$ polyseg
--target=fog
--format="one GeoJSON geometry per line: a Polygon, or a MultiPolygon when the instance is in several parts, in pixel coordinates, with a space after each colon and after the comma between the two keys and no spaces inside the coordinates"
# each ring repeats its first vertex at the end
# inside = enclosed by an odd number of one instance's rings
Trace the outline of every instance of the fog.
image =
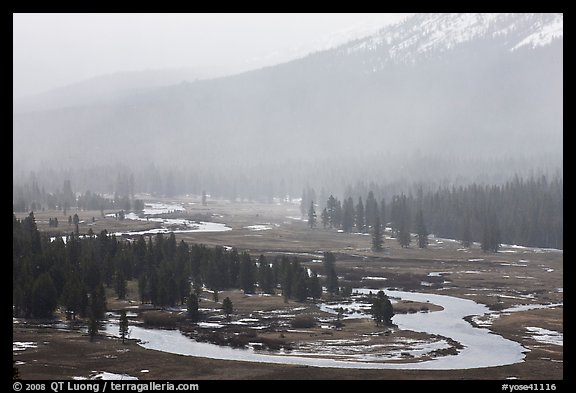
{"type": "Polygon", "coordinates": [[[241,71],[290,60],[334,43],[342,43],[347,39],[356,38],[403,18],[409,14],[349,14],[272,14],[268,13],[216,14],[170,14],[99,14],[87,13],[17,14],[13,15],[13,98],[36,94],[94,77],[120,72],[171,69],[201,69],[205,75],[209,68],[225,69],[229,72],[241,71]]]}
{"type": "Polygon", "coordinates": [[[207,191],[228,197],[261,198],[298,194],[307,185],[337,193],[356,183],[405,186],[415,182],[448,184],[504,182],[514,175],[562,174],[563,134],[563,56],[562,15],[546,14],[476,15],[399,15],[326,14],[304,15],[82,15],[14,15],[14,96],[37,93],[14,101],[13,138],[14,184],[27,181],[32,171],[41,185],[54,190],[68,177],[81,190],[112,192],[118,175],[134,174],[138,190],[169,195],[207,191]]]}

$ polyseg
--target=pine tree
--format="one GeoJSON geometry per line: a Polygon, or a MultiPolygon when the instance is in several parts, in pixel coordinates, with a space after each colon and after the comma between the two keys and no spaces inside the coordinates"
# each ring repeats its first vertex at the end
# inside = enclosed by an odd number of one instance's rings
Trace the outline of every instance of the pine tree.
{"type": "Polygon", "coordinates": [[[225,314],[227,319],[229,320],[230,318],[230,314],[234,313],[233,312],[233,306],[232,302],[229,297],[226,297],[223,301],[222,307],[223,311],[225,314]]]}
{"type": "Polygon", "coordinates": [[[378,214],[377,203],[372,190],[370,191],[366,200],[365,213],[365,224],[367,228],[372,228],[375,222],[375,219],[378,214]]]}
{"type": "Polygon", "coordinates": [[[122,339],[123,344],[125,343],[125,339],[129,337],[129,322],[125,310],[121,310],[120,314],[119,325],[119,330],[120,336],[122,339]]]}
{"type": "Polygon", "coordinates": [[[420,248],[425,248],[428,244],[428,234],[424,221],[422,210],[419,210],[416,215],[416,232],[418,236],[418,244],[420,248]]]}
{"type": "Polygon", "coordinates": [[[119,299],[124,300],[126,296],[127,292],[127,281],[122,271],[121,272],[120,268],[116,275],[116,291],[118,298],[119,299]]]}
{"type": "Polygon", "coordinates": [[[239,282],[239,286],[245,293],[249,294],[253,294],[255,291],[255,281],[256,283],[255,274],[255,267],[248,253],[243,252],[240,259],[239,282]]]}
{"type": "Polygon", "coordinates": [[[324,252],[324,259],[323,263],[326,277],[326,284],[327,292],[332,295],[337,294],[339,290],[338,279],[337,274],[335,268],[335,257],[333,253],[329,252],[324,252]]]}
{"type": "Polygon", "coordinates": [[[188,295],[187,304],[187,311],[188,315],[193,322],[197,322],[199,318],[199,303],[197,295],[193,292],[192,292],[188,295]]]}
{"type": "Polygon", "coordinates": [[[354,225],[354,208],[353,201],[351,197],[350,197],[345,200],[343,205],[342,220],[342,228],[344,232],[351,232],[354,225]]]}
{"type": "Polygon", "coordinates": [[[34,282],[32,292],[32,313],[35,318],[46,318],[51,316],[56,309],[58,303],[57,292],[50,274],[46,273],[42,273],[34,282]]]}
{"type": "Polygon", "coordinates": [[[383,248],[383,239],[379,216],[377,215],[376,214],[372,230],[372,250],[376,252],[381,251],[383,248]]]}
{"type": "Polygon", "coordinates": [[[359,233],[364,233],[365,229],[365,216],[363,203],[361,197],[359,197],[358,204],[356,205],[355,214],[355,224],[357,229],[359,233]]]}
{"type": "Polygon", "coordinates": [[[90,341],[93,341],[97,335],[99,330],[98,321],[94,316],[95,315],[90,314],[89,316],[88,325],[88,332],[90,339],[90,341]]]}
{"type": "Polygon", "coordinates": [[[470,218],[466,216],[463,227],[461,239],[461,242],[464,247],[468,248],[471,246],[472,240],[470,226],[470,218]]]}
{"type": "Polygon", "coordinates": [[[322,294],[322,287],[321,287],[319,279],[316,273],[312,272],[312,274],[309,279],[308,282],[308,287],[310,292],[310,296],[315,300],[321,298],[322,294]]]}
{"type": "Polygon", "coordinates": [[[310,228],[314,228],[316,224],[316,213],[314,207],[314,203],[312,200],[310,203],[310,207],[308,211],[308,223],[310,227],[310,228]]]}
{"type": "Polygon", "coordinates": [[[325,228],[328,226],[330,219],[329,220],[329,215],[326,208],[325,208],[322,210],[321,217],[323,228],[325,228]]]}
{"type": "Polygon", "coordinates": [[[75,234],[78,235],[79,233],[79,218],[77,214],[75,213],[73,217],[73,222],[75,226],[75,234]]]}
{"type": "Polygon", "coordinates": [[[387,296],[383,291],[379,291],[375,299],[373,299],[371,308],[371,312],[375,321],[377,326],[383,324],[389,326],[393,325],[391,320],[394,315],[392,304],[387,296]]]}
{"type": "Polygon", "coordinates": [[[258,262],[258,280],[260,288],[263,293],[270,294],[274,294],[274,282],[273,271],[269,264],[264,255],[260,255],[258,262]]]}
{"type": "Polygon", "coordinates": [[[402,248],[408,248],[411,242],[411,237],[410,233],[404,224],[402,224],[398,231],[398,241],[402,248]]]}
{"type": "Polygon", "coordinates": [[[296,301],[301,302],[305,301],[307,297],[307,288],[306,281],[307,277],[306,273],[304,269],[300,267],[295,272],[296,277],[293,281],[293,288],[292,293],[294,294],[296,301]]]}
{"type": "Polygon", "coordinates": [[[202,191],[202,201],[201,199],[202,206],[207,206],[207,196],[206,191],[202,191]]]}
{"type": "Polygon", "coordinates": [[[380,218],[380,222],[382,229],[382,233],[384,233],[387,225],[386,209],[386,205],[385,198],[382,198],[381,201],[379,208],[380,218]]]}
{"type": "Polygon", "coordinates": [[[336,226],[337,216],[336,218],[337,212],[337,199],[332,195],[330,195],[328,199],[326,208],[328,216],[328,220],[330,225],[330,228],[334,228],[336,226]]]}

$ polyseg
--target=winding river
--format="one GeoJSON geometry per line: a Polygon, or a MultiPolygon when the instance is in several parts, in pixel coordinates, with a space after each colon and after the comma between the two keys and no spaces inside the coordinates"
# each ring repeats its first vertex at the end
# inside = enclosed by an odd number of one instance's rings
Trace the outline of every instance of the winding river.
{"type": "MultiPolygon", "coordinates": [[[[374,369],[414,369],[441,370],[464,369],[499,366],[522,362],[528,350],[515,341],[508,340],[483,328],[476,328],[462,318],[471,315],[482,315],[490,311],[487,307],[470,300],[443,295],[400,291],[386,290],[388,296],[407,300],[432,303],[442,306],[444,310],[435,312],[425,313],[403,314],[394,316],[393,321],[401,329],[440,335],[451,338],[461,343],[465,348],[459,351],[457,355],[450,355],[419,362],[407,363],[375,362],[363,361],[361,357],[356,361],[347,361],[325,358],[298,356],[286,354],[268,354],[248,349],[238,349],[207,343],[196,342],[176,330],[150,329],[133,326],[130,337],[140,340],[141,347],[182,355],[204,357],[214,359],[301,365],[321,367],[374,369]]],[[[109,324],[106,331],[112,335],[117,335],[118,329],[117,325],[109,324]]],[[[367,291],[359,288],[358,292],[367,291]]]]}

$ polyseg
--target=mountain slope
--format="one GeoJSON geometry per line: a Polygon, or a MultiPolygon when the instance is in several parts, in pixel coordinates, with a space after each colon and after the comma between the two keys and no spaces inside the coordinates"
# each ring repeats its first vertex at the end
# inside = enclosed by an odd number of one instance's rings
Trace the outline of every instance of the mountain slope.
{"type": "Polygon", "coordinates": [[[139,163],[153,161],[157,164],[224,171],[244,166],[275,164],[289,161],[304,162],[320,159],[345,160],[367,156],[380,157],[383,168],[390,164],[386,157],[407,155],[419,150],[433,156],[470,155],[487,158],[524,157],[541,153],[561,154],[563,119],[563,38],[558,26],[561,15],[535,14],[491,15],[418,14],[402,23],[385,28],[373,36],[287,63],[234,76],[158,88],[103,104],[14,115],[14,164],[33,166],[54,161],[61,165],[86,165],[107,162],[139,163]]]}

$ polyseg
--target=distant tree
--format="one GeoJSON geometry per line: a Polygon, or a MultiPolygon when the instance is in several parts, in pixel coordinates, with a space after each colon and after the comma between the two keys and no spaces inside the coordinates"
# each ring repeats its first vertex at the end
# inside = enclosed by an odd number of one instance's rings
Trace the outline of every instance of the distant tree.
{"type": "Polygon", "coordinates": [[[343,204],[342,211],[342,228],[344,232],[352,232],[354,224],[354,206],[353,202],[352,197],[348,197],[350,198],[345,199],[343,204]]]}
{"type": "Polygon", "coordinates": [[[230,318],[230,316],[233,312],[233,306],[232,302],[229,297],[226,297],[223,301],[222,307],[223,311],[225,314],[227,319],[229,320],[230,318]]]}
{"type": "Polygon", "coordinates": [[[125,218],[125,214],[124,210],[120,210],[118,213],[118,219],[120,220],[124,220],[125,218]]]}
{"type": "Polygon", "coordinates": [[[219,299],[219,294],[217,289],[214,289],[213,292],[213,301],[217,303],[218,303],[219,299]]]}
{"type": "Polygon", "coordinates": [[[91,293],[90,300],[90,311],[94,317],[98,320],[104,318],[106,309],[106,299],[104,286],[105,285],[101,284],[96,286],[95,290],[91,293]]]}
{"type": "Polygon", "coordinates": [[[334,254],[330,252],[324,252],[324,259],[323,263],[326,277],[326,286],[328,293],[332,295],[337,294],[339,290],[338,279],[335,267],[335,262],[336,260],[334,254]]]}
{"type": "Polygon", "coordinates": [[[366,200],[365,211],[365,224],[367,228],[372,228],[375,222],[376,217],[378,214],[377,203],[373,193],[373,191],[369,191],[368,196],[366,200]]]}
{"type": "Polygon", "coordinates": [[[314,189],[308,186],[307,186],[303,189],[300,204],[300,208],[301,216],[304,218],[309,211],[308,207],[309,207],[312,201],[316,200],[316,194],[314,189]]]}
{"type": "Polygon", "coordinates": [[[470,218],[466,216],[463,227],[462,232],[461,238],[461,242],[464,247],[468,248],[470,247],[472,243],[472,239],[470,225],[470,218]]]}
{"type": "Polygon", "coordinates": [[[296,276],[293,282],[293,288],[292,292],[297,302],[301,302],[305,301],[307,297],[307,275],[304,269],[301,268],[296,270],[295,275],[296,276]]]}
{"type": "Polygon", "coordinates": [[[116,275],[115,289],[118,297],[118,299],[124,300],[126,296],[127,292],[127,281],[125,276],[123,272],[119,269],[116,275]]]}
{"type": "Polygon", "coordinates": [[[361,196],[360,198],[359,196],[358,204],[356,205],[355,214],[355,224],[359,233],[364,233],[365,229],[365,218],[364,207],[361,196]]]}
{"type": "Polygon", "coordinates": [[[98,321],[95,317],[93,314],[89,315],[88,324],[88,332],[90,339],[90,341],[93,341],[98,334],[99,328],[98,321]]]}
{"type": "Polygon", "coordinates": [[[188,315],[193,322],[197,322],[199,319],[199,303],[197,295],[193,292],[191,292],[188,297],[187,302],[187,311],[188,315]]]}
{"type": "Polygon", "coordinates": [[[384,234],[387,225],[386,208],[386,203],[385,198],[382,198],[380,204],[379,208],[380,218],[380,223],[382,227],[382,231],[384,234]]]}
{"type": "Polygon", "coordinates": [[[138,290],[141,303],[146,303],[150,301],[151,297],[148,278],[146,274],[142,273],[144,274],[141,274],[138,280],[138,290]]]}
{"type": "Polygon", "coordinates": [[[383,291],[378,291],[376,298],[373,298],[372,302],[371,311],[373,317],[378,327],[382,324],[389,326],[393,325],[391,320],[394,315],[392,304],[387,296],[383,291]]]}
{"type": "Polygon", "coordinates": [[[310,227],[310,228],[314,228],[316,224],[316,213],[314,207],[314,203],[312,200],[310,203],[310,207],[308,211],[308,223],[310,227]]]}
{"type": "Polygon", "coordinates": [[[58,304],[58,296],[56,288],[50,274],[46,273],[42,273],[34,282],[32,292],[32,313],[35,318],[49,318],[55,310],[58,304]]]}
{"type": "Polygon", "coordinates": [[[411,237],[410,233],[405,225],[401,225],[401,226],[398,231],[398,241],[402,248],[406,248],[410,245],[411,241],[411,237]]]}
{"type": "Polygon", "coordinates": [[[353,289],[351,285],[345,285],[341,287],[340,288],[340,295],[343,297],[349,297],[352,295],[352,291],[353,289]]]}
{"type": "Polygon", "coordinates": [[[120,336],[122,339],[122,343],[124,344],[125,343],[125,339],[129,337],[129,322],[125,310],[121,310],[120,314],[119,325],[119,330],[120,336]]]}
{"type": "Polygon", "coordinates": [[[329,215],[326,208],[325,208],[322,210],[321,217],[323,228],[325,228],[328,226],[329,222],[329,215]]]}
{"type": "Polygon", "coordinates": [[[274,273],[272,268],[264,255],[260,255],[258,262],[258,280],[260,288],[263,293],[270,294],[274,293],[274,273]]]}
{"type": "Polygon", "coordinates": [[[342,205],[340,201],[341,200],[336,200],[336,202],[333,219],[333,226],[336,228],[341,228],[342,224],[343,216],[343,212],[342,205]]]}
{"type": "Polygon", "coordinates": [[[420,248],[425,248],[428,244],[428,234],[424,220],[422,211],[421,209],[417,211],[416,218],[415,217],[416,223],[415,222],[416,228],[416,232],[418,236],[418,244],[420,248]]]}
{"type": "Polygon", "coordinates": [[[75,213],[73,217],[73,222],[75,226],[75,232],[77,236],[79,233],[79,218],[77,214],[75,213]]]}
{"type": "Polygon", "coordinates": [[[488,218],[485,218],[483,228],[483,235],[481,245],[482,250],[485,252],[497,252],[500,247],[500,230],[498,225],[497,218],[493,212],[488,218]]]}
{"type": "Polygon", "coordinates": [[[145,206],[143,200],[139,199],[135,199],[133,202],[133,207],[134,211],[138,212],[143,211],[145,206]]]}
{"type": "Polygon", "coordinates": [[[72,218],[71,214],[70,216],[69,214],[68,220],[68,224],[71,225],[72,225],[72,220],[73,222],[72,218]]]}
{"type": "Polygon", "coordinates": [[[256,283],[255,274],[255,268],[254,264],[251,259],[249,253],[243,252],[240,257],[239,280],[239,285],[242,290],[246,293],[251,294],[255,292],[255,281],[256,283]]]}
{"type": "Polygon", "coordinates": [[[337,199],[332,195],[330,195],[327,201],[326,210],[327,210],[328,218],[329,223],[331,228],[333,228],[338,225],[337,224],[337,199]]]}
{"type": "Polygon", "coordinates": [[[374,219],[372,230],[372,250],[376,252],[381,251],[382,251],[383,247],[383,242],[384,242],[382,233],[382,229],[380,223],[380,219],[378,215],[376,215],[374,219]]]}
{"type": "Polygon", "coordinates": [[[308,281],[308,284],[310,295],[314,300],[319,299],[321,298],[322,294],[322,287],[321,287],[319,279],[316,273],[312,272],[312,273],[308,281]]]}
{"type": "Polygon", "coordinates": [[[206,191],[202,191],[202,206],[207,206],[207,196],[206,191]]]}

